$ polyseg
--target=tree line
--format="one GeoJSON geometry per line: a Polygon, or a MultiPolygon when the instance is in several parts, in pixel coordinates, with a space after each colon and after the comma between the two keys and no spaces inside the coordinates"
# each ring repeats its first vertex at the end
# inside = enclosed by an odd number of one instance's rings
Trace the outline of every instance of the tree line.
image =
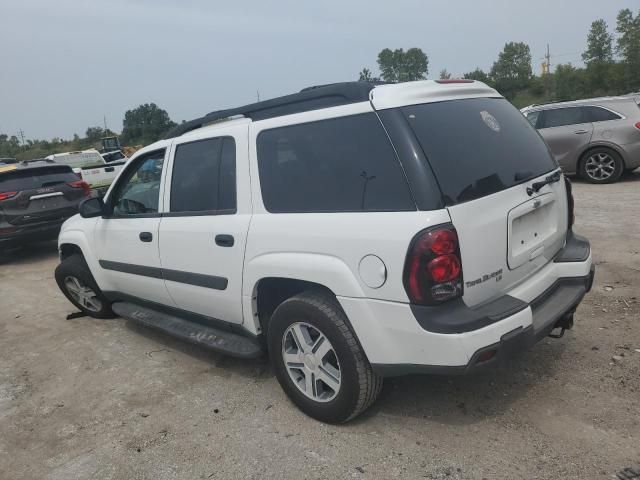
{"type": "MultiPolygon", "coordinates": [[[[530,46],[522,42],[507,42],[490,69],[486,72],[479,67],[463,74],[462,78],[482,81],[495,88],[518,107],[549,101],[558,101],[628,93],[640,90],[640,10],[635,16],[631,10],[623,9],[618,13],[614,35],[610,30],[605,20],[599,19],[593,22],[587,35],[585,51],[581,54],[585,67],[576,67],[569,63],[556,65],[555,72],[545,71],[540,77],[533,74],[530,46]]],[[[376,77],[368,67],[360,71],[359,80],[368,81],[399,82],[426,79],[429,72],[429,60],[427,54],[417,48],[391,50],[387,48],[380,52],[377,59],[380,74],[376,77]]],[[[445,69],[438,74],[441,79],[449,79],[453,75],[445,69]]]]}
{"type": "MultiPolygon", "coordinates": [[[[533,74],[530,46],[522,42],[507,42],[489,71],[485,71],[480,68],[464,73],[461,77],[481,81],[495,88],[518,107],[547,101],[564,100],[621,94],[640,91],[640,11],[635,15],[627,8],[618,13],[614,34],[603,19],[594,20],[586,37],[586,47],[582,55],[585,67],[576,67],[569,63],[556,65],[554,72],[547,71],[539,76],[533,74]]],[[[76,134],[70,141],[57,138],[50,140],[27,140],[23,142],[14,135],[0,134],[0,157],[14,157],[20,159],[40,158],[53,153],[100,147],[100,138],[115,135],[111,130],[95,126],[87,129],[83,138],[76,134]]],[[[421,48],[397,49],[393,50],[386,48],[378,54],[377,63],[380,75],[375,76],[368,67],[361,70],[359,79],[365,81],[401,82],[426,79],[429,72],[429,57],[421,48]]],[[[153,103],[141,105],[125,113],[120,140],[122,145],[132,146],[149,144],[159,139],[176,124],[170,118],[167,112],[153,103]]],[[[452,74],[445,69],[438,74],[441,79],[451,78],[452,74]]]]}

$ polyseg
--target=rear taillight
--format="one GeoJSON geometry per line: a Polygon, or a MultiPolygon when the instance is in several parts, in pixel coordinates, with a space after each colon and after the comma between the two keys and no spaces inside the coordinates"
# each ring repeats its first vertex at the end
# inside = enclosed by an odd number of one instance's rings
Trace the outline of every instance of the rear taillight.
{"type": "Polygon", "coordinates": [[[82,188],[84,196],[89,196],[91,193],[91,189],[89,184],[84,181],[75,181],[73,182],[69,182],[68,185],[74,188],[82,188]]]}
{"type": "Polygon", "coordinates": [[[0,201],[2,201],[13,197],[17,195],[19,193],[15,191],[13,192],[0,192],[0,201]]]}
{"type": "Polygon", "coordinates": [[[635,127],[638,129],[640,129],[640,122],[639,122],[635,124],[635,127]]]}
{"type": "Polygon", "coordinates": [[[459,244],[456,231],[452,225],[441,225],[420,232],[413,238],[406,257],[403,277],[405,289],[412,304],[433,305],[461,297],[463,292],[463,275],[459,244]]]}
{"type": "Polygon", "coordinates": [[[564,178],[567,198],[568,208],[568,229],[571,230],[573,225],[575,221],[574,208],[574,198],[572,192],[572,185],[570,180],[565,176],[564,178]]]}

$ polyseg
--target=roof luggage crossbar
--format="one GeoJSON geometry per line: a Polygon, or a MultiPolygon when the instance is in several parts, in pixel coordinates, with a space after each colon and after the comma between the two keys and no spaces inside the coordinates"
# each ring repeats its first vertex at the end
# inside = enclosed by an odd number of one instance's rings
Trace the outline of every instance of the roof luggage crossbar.
{"type": "Polygon", "coordinates": [[[369,100],[369,94],[376,84],[371,82],[357,81],[331,84],[306,88],[297,93],[251,104],[240,107],[216,111],[207,114],[202,117],[177,125],[166,134],[165,139],[177,137],[216,121],[237,116],[243,116],[255,120],[259,120],[308,111],[342,105],[361,102],[369,100]]]}

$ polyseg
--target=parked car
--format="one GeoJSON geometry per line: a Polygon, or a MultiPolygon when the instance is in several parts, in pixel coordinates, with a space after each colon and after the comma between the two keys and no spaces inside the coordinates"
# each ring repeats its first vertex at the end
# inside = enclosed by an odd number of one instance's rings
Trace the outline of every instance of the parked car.
{"type": "Polygon", "coordinates": [[[78,204],[90,194],[89,184],[77,178],[70,167],[43,160],[0,166],[0,253],[13,246],[20,245],[33,241],[55,239],[63,222],[78,212],[78,204]]]}
{"type": "Polygon", "coordinates": [[[84,201],[79,214],[66,222],[59,237],[60,261],[55,274],[60,289],[78,309],[98,319],[117,315],[226,354],[249,359],[268,353],[280,385],[302,412],[326,422],[345,422],[365,410],[379,395],[383,377],[413,373],[467,373],[506,362],[555,330],[559,335],[572,326],[574,311],[592,284],[593,270],[589,242],[572,231],[573,201],[564,178],[539,135],[513,106],[496,91],[479,82],[441,80],[378,86],[365,82],[328,85],[239,108],[215,112],[177,127],[167,138],[137,151],[104,198],[84,201]]]}
{"type": "Polygon", "coordinates": [[[93,149],[88,150],[69,152],[50,155],[46,158],[58,163],[71,166],[78,177],[88,183],[96,196],[104,194],[109,186],[116,177],[126,162],[127,158],[120,152],[121,157],[115,161],[112,158],[108,163],[97,150],[93,149]]]}
{"type": "Polygon", "coordinates": [[[640,166],[640,109],[638,96],[631,94],[627,96],[599,98],[531,106],[521,110],[529,121],[540,133],[547,143],[556,159],[565,172],[569,174],[578,174],[590,183],[611,183],[617,181],[625,170],[632,170],[640,166]]]}

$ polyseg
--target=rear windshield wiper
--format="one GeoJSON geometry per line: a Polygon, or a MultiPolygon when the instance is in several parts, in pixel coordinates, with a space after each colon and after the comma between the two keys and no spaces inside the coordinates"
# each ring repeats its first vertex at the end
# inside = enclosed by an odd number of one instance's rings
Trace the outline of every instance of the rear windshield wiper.
{"type": "Polygon", "coordinates": [[[556,171],[556,172],[546,177],[543,181],[535,182],[530,186],[532,187],[527,187],[526,191],[529,196],[533,196],[533,193],[537,193],[540,189],[546,185],[560,181],[561,176],[560,171],[556,171]]]}

